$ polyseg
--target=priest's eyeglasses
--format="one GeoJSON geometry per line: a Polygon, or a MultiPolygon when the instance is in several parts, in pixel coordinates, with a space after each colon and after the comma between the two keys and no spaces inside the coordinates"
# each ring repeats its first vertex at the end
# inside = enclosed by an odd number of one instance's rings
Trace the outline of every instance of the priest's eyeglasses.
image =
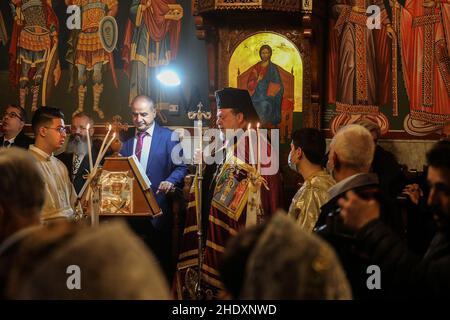
{"type": "Polygon", "coordinates": [[[67,134],[68,130],[64,127],[58,127],[54,128],[50,127],[46,127],[44,128],[51,129],[58,131],[61,135],[63,134],[67,134]]]}
{"type": "Polygon", "coordinates": [[[4,119],[7,115],[10,118],[16,118],[20,120],[21,121],[23,121],[23,119],[20,115],[15,112],[6,112],[2,114],[1,119],[4,119]]]}

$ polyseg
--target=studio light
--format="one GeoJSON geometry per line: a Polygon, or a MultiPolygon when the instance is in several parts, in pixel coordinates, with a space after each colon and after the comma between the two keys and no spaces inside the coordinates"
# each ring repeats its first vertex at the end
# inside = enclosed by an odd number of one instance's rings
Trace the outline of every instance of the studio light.
{"type": "Polygon", "coordinates": [[[158,81],[162,83],[163,85],[172,87],[179,86],[181,82],[179,77],[174,71],[170,70],[165,70],[160,73],[157,76],[158,81]]]}

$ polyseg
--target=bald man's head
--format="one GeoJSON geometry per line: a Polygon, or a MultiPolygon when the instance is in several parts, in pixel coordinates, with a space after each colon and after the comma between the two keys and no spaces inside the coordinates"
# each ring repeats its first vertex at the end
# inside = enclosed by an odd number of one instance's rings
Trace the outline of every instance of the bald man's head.
{"type": "Polygon", "coordinates": [[[142,95],[134,98],[131,104],[132,117],[134,126],[136,127],[138,131],[143,132],[149,129],[153,123],[156,116],[156,112],[155,108],[154,103],[149,97],[142,95]]]}

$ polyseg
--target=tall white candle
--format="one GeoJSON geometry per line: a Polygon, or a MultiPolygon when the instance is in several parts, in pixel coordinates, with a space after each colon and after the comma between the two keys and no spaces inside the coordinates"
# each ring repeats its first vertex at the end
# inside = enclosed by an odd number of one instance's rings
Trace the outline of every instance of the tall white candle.
{"type": "MultiPolygon", "coordinates": [[[[106,136],[105,136],[100,149],[97,156],[97,157],[94,168],[95,167],[99,167],[98,166],[102,158],[102,156],[101,158],[102,153],[107,153],[103,151],[105,150],[104,149],[106,141],[111,131],[112,127],[113,126],[109,125],[109,128],[107,133],[106,136]]],[[[108,150],[108,147],[105,149],[108,150]]]]}
{"type": "Polygon", "coordinates": [[[87,132],[87,137],[88,149],[88,153],[89,161],[90,171],[92,171],[93,167],[92,151],[90,137],[90,123],[88,123],[86,128],[87,132]]]}
{"type": "Polygon", "coordinates": [[[257,126],[257,172],[260,173],[261,171],[261,146],[260,129],[260,124],[258,121],[257,126]]]}
{"type": "Polygon", "coordinates": [[[112,129],[112,125],[110,124],[108,128],[107,134],[106,135],[102,143],[101,147],[99,151],[99,153],[100,155],[103,151],[103,149],[107,140],[112,129]]]}
{"type": "Polygon", "coordinates": [[[249,143],[249,158],[250,156],[249,162],[254,168],[255,166],[255,162],[253,150],[252,138],[250,137],[252,136],[251,123],[248,124],[248,129],[249,143]]]}
{"type": "Polygon", "coordinates": [[[116,135],[116,132],[115,134],[114,132],[112,137],[104,149],[101,155],[99,155],[100,157],[101,160],[105,155],[110,146],[115,139],[116,135]]]}

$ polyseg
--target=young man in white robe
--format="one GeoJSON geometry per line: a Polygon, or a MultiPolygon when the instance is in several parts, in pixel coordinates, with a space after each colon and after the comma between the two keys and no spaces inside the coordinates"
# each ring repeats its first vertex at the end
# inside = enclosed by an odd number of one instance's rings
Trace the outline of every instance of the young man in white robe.
{"type": "Polygon", "coordinates": [[[39,167],[44,179],[45,183],[46,194],[44,206],[41,215],[41,222],[46,223],[59,219],[72,219],[74,216],[74,207],[76,200],[76,192],[70,180],[66,166],[52,154],[60,148],[65,143],[66,134],[66,130],[64,122],[64,115],[59,109],[51,107],[41,107],[35,113],[32,120],[32,126],[35,136],[35,145],[30,145],[29,149],[32,154],[39,162],[39,167]]]}

